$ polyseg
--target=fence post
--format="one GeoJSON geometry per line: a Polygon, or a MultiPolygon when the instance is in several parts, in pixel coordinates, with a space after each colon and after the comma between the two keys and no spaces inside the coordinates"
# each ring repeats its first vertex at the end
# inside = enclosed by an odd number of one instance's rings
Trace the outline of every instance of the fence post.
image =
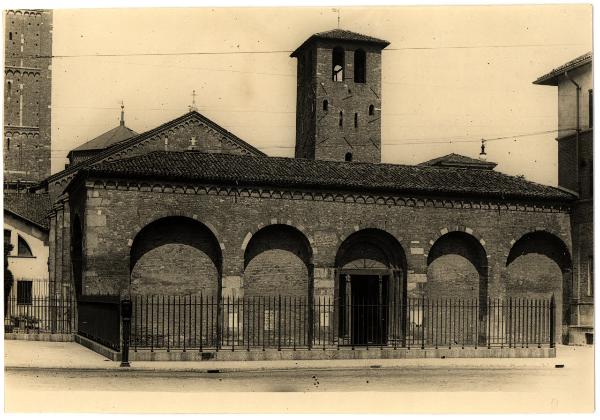
{"type": "Polygon", "coordinates": [[[278,351],[281,351],[281,295],[278,295],[278,351]]]}
{"type": "Polygon", "coordinates": [[[555,346],[555,321],[556,323],[555,316],[555,298],[554,294],[552,294],[550,302],[550,348],[554,348],[555,346]]]}
{"type": "Polygon", "coordinates": [[[308,343],[308,350],[311,350],[313,345],[314,331],[314,295],[312,291],[314,290],[314,264],[310,263],[308,266],[309,284],[308,305],[308,329],[307,333],[308,343]]]}
{"type": "Polygon", "coordinates": [[[425,349],[425,298],[422,298],[421,311],[422,309],[421,318],[421,336],[422,334],[421,341],[421,349],[425,349]]]}
{"type": "Polygon", "coordinates": [[[130,325],[131,321],[132,311],[132,301],[128,299],[123,299],[121,302],[121,309],[122,329],[122,333],[123,345],[121,351],[121,362],[120,367],[130,367],[129,358],[130,325]]]}

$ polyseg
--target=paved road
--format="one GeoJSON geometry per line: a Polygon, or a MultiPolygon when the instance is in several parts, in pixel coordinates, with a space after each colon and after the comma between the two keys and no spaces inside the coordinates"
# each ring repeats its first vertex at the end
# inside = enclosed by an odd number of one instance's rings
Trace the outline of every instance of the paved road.
{"type": "MultiPolygon", "coordinates": [[[[436,411],[436,403],[459,401],[467,396],[470,411],[487,399],[497,401],[491,408],[503,410],[520,397],[534,411],[564,408],[566,403],[579,405],[592,402],[593,394],[577,391],[588,378],[582,378],[580,370],[566,368],[551,368],[495,369],[437,368],[407,368],[385,369],[294,371],[214,373],[174,372],[56,371],[46,370],[9,370],[5,371],[6,410],[30,411],[32,407],[23,407],[23,400],[40,404],[46,401],[48,410],[92,410],[127,411],[122,404],[128,404],[134,411],[149,410],[161,401],[173,411],[202,411],[205,406],[196,404],[204,398],[222,398],[232,392],[309,392],[314,396],[325,391],[341,392],[354,391],[367,392],[366,403],[387,394],[376,394],[368,391],[391,392],[403,391],[386,402],[399,402],[408,395],[420,394],[428,403],[426,411],[436,411]],[[541,406],[535,409],[531,404],[539,400],[541,406]],[[189,405],[183,402],[173,406],[176,401],[187,401],[189,405]]],[[[261,394],[245,394],[244,403],[249,404],[262,398],[261,394]]],[[[222,407],[234,411],[240,402],[233,397],[222,407]]],[[[268,406],[258,406],[267,411],[275,406],[271,398],[268,406]]],[[[407,404],[395,409],[412,411],[407,404]]],[[[363,400],[365,395],[351,392],[345,396],[360,395],[363,400]]],[[[310,403],[298,408],[307,410],[311,407],[310,403]]],[[[349,402],[358,402],[357,398],[351,397],[349,402]]]]}

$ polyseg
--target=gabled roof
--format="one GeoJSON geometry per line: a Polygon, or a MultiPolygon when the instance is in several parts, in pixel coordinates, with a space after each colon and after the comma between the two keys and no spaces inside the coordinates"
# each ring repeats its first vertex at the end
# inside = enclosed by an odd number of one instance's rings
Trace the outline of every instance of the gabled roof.
{"type": "Polygon", "coordinates": [[[419,166],[427,166],[450,167],[473,168],[493,170],[497,165],[495,162],[489,162],[454,153],[452,153],[447,155],[429,160],[425,162],[420,163],[419,166]]]}
{"type": "Polygon", "coordinates": [[[4,211],[7,211],[46,230],[48,229],[47,215],[51,208],[50,197],[46,194],[28,193],[18,192],[10,193],[5,191],[4,196],[4,211]]]}
{"type": "Polygon", "coordinates": [[[124,125],[120,125],[83,144],[69,152],[69,155],[74,152],[97,150],[101,150],[127,139],[129,139],[139,134],[124,125]]]}
{"type": "Polygon", "coordinates": [[[350,41],[378,45],[382,48],[387,47],[390,43],[385,40],[342,29],[334,29],[329,31],[321,32],[312,35],[299,47],[291,54],[291,57],[296,57],[298,52],[304,48],[307,45],[315,40],[331,40],[350,41]]]}
{"type": "Polygon", "coordinates": [[[494,197],[501,198],[536,199],[565,202],[573,200],[574,196],[556,188],[527,181],[521,177],[510,176],[491,170],[483,169],[439,168],[431,166],[417,166],[312,160],[291,158],[213,154],[190,151],[180,152],[167,152],[161,151],[110,162],[104,162],[79,172],[79,177],[93,176],[138,179],[155,179],[212,183],[245,186],[266,186],[297,187],[309,189],[380,191],[403,193],[494,197]]]}
{"type": "Polygon", "coordinates": [[[559,80],[564,74],[564,73],[582,66],[592,62],[592,52],[588,52],[554,69],[548,73],[540,77],[532,83],[534,84],[543,85],[549,85],[556,86],[559,80]]]}
{"type": "Polygon", "coordinates": [[[101,161],[118,152],[147,139],[162,131],[168,130],[170,128],[191,119],[197,119],[222,135],[235,143],[242,148],[254,154],[262,156],[266,156],[264,153],[214,122],[196,111],[190,111],[180,117],[165,123],[155,128],[130,138],[117,143],[105,149],[94,156],[79,163],[70,166],[62,171],[52,175],[40,183],[43,185],[55,180],[65,177],[74,173],[83,168],[101,161]]]}

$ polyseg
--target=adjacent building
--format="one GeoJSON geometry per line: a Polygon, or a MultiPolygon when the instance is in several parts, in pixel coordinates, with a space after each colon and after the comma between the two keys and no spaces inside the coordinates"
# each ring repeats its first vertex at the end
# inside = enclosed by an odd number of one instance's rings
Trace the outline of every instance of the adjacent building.
{"type": "Polygon", "coordinates": [[[534,84],[558,87],[558,183],[560,187],[574,192],[578,197],[573,206],[571,214],[571,223],[573,247],[573,270],[572,297],[569,324],[570,342],[580,344],[593,342],[594,298],[594,270],[593,265],[594,253],[593,222],[593,88],[592,53],[589,52],[562,65],[535,80],[534,84]]]}

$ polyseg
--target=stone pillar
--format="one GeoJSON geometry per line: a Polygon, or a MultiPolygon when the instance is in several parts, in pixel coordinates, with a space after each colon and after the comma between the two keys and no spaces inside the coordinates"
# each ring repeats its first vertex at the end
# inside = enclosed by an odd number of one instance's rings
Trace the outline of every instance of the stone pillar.
{"type": "MultiPolygon", "coordinates": [[[[321,347],[334,344],[337,339],[337,333],[335,330],[336,323],[334,321],[336,313],[335,309],[336,305],[335,288],[335,269],[327,267],[314,267],[312,271],[313,278],[313,292],[312,296],[313,302],[312,321],[308,324],[313,326],[314,334],[314,343],[315,347],[321,347]]],[[[311,270],[309,270],[309,277],[311,273],[311,270]]]]}

